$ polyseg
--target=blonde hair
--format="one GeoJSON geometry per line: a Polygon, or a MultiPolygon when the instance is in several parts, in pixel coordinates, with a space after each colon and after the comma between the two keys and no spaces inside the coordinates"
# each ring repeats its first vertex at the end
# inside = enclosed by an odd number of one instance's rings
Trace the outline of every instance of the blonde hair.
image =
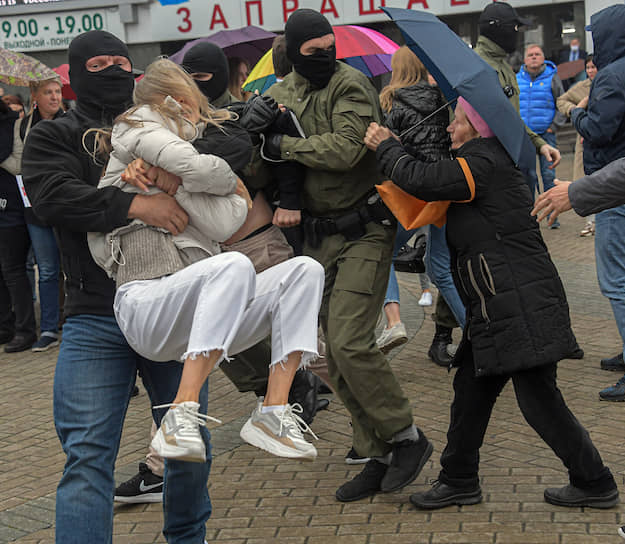
{"type": "Polygon", "coordinates": [[[380,92],[380,103],[383,110],[387,112],[391,110],[395,92],[397,89],[411,86],[423,80],[427,81],[428,75],[427,69],[416,55],[406,46],[401,46],[393,55],[391,61],[392,76],[389,84],[380,92]]]}
{"type": "MultiPolygon", "coordinates": [[[[189,122],[184,119],[184,108],[174,100],[166,100],[168,96],[177,99],[184,99],[185,103],[197,104],[200,114],[201,121],[220,127],[223,122],[234,118],[228,110],[222,109],[216,110],[209,104],[207,99],[187,72],[175,63],[165,58],[161,58],[148,65],[143,78],[136,84],[133,94],[134,105],[115,119],[114,123],[123,122],[131,126],[140,126],[142,122],[132,118],[133,114],[141,107],[146,105],[158,113],[165,119],[172,122],[181,134],[184,126],[189,122]]],[[[111,150],[110,137],[111,129],[90,129],[83,134],[83,147],[95,161],[99,162],[96,157],[101,153],[108,154],[111,150]],[[91,133],[95,133],[95,141],[92,149],[87,148],[85,137],[91,133]]]]}

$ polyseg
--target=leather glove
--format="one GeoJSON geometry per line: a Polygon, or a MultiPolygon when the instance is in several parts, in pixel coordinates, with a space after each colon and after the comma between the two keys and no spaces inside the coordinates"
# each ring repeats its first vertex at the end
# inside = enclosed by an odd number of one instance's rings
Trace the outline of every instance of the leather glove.
{"type": "Polygon", "coordinates": [[[303,136],[296,124],[294,113],[287,109],[286,111],[280,111],[270,128],[271,132],[275,132],[294,137],[301,137],[303,136]]]}
{"type": "Polygon", "coordinates": [[[257,134],[263,133],[274,121],[280,112],[278,105],[274,99],[268,96],[260,95],[250,100],[247,105],[240,118],[240,125],[248,131],[257,134]]]}
{"type": "Polygon", "coordinates": [[[280,148],[283,135],[278,133],[270,133],[265,135],[264,136],[264,143],[262,144],[261,155],[262,157],[275,162],[282,162],[281,156],[281,152],[280,148]]]}

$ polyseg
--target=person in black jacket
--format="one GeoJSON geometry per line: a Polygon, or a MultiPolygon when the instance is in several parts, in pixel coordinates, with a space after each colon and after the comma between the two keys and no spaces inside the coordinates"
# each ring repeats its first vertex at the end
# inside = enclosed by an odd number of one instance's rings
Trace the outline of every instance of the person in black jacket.
{"type": "MultiPolygon", "coordinates": [[[[78,99],[76,108],[60,119],[38,123],[27,138],[22,163],[24,180],[36,214],[56,229],[66,277],[66,320],[55,374],[54,393],[54,412],[56,429],[67,458],[65,469],[57,490],[56,505],[56,541],[66,544],[109,544],[112,540],[114,468],[125,413],[138,369],[154,406],[169,403],[175,396],[182,369],[177,361],[155,363],[138,356],[126,343],[113,315],[114,283],[92,259],[87,243],[87,231],[106,232],[124,225],[133,217],[176,234],[185,229],[188,218],[173,198],[166,194],[152,196],[127,193],[113,187],[97,190],[106,157],[96,156],[94,136],[84,135],[88,129],[110,127],[114,118],[130,105],[134,84],[128,50],[124,43],[108,32],[92,31],[80,35],[71,42],[69,49],[70,81],[78,99]]],[[[210,467],[210,451],[207,447],[207,463],[167,462],[164,507],[164,533],[169,543],[203,542],[211,505],[206,486],[210,467]]],[[[200,396],[201,411],[206,414],[207,388],[205,383],[200,396]]],[[[157,424],[166,410],[153,411],[157,424]]],[[[208,446],[208,433],[203,428],[203,439],[208,446]]]]}
{"type": "MultiPolygon", "coordinates": [[[[402,135],[401,140],[404,147],[412,156],[426,162],[432,162],[449,157],[449,139],[446,130],[449,120],[448,109],[444,107],[445,101],[433,78],[430,85],[427,71],[419,59],[408,47],[404,46],[394,53],[392,60],[393,74],[390,84],[382,90],[380,97],[382,109],[387,112],[384,124],[398,135],[402,135]]],[[[445,239],[445,229],[431,224],[426,232],[428,239],[425,260],[427,273],[439,290],[434,318],[437,328],[427,355],[437,364],[446,368],[451,361],[447,346],[452,343],[452,329],[459,325],[464,326],[464,308],[451,277],[448,248],[445,239]]],[[[407,340],[405,328],[399,318],[399,293],[394,269],[392,266],[384,306],[387,319],[387,326],[376,342],[384,353],[407,340]]],[[[405,231],[400,223],[396,237],[394,253],[411,238],[415,231],[405,231]]]]}
{"type": "Polygon", "coordinates": [[[512,380],[518,404],[526,420],[564,463],[569,472],[570,484],[562,488],[545,489],[544,497],[547,502],[563,506],[609,508],[618,503],[618,490],[611,472],[603,463],[586,430],[569,410],[556,384],[557,362],[571,353],[576,341],[571,329],[565,292],[535,219],[531,216],[532,198],[523,176],[482,118],[464,99],[459,97],[455,120],[449,126],[455,158],[427,164],[408,155],[387,129],[371,124],[365,140],[370,149],[376,149],[379,168],[407,193],[432,204],[438,201],[452,201],[447,210],[447,234],[455,283],[466,307],[467,325],[453,363],[459,367],[454,379],[454,394],[446,447],[441,457],[442,470],[432,490],[411,495],[411,503],[421,509],[434,509],[455,504],[477,504],[483,499],[478,474],[480,449],[494,403],[508,380],[512,380]]]}
{"type": "Polygon", "coordinates": [[[24,351],[30,348],[36,340],[36,326],[31,286],[26,272],[26,259],[31,244],[24,216],[24,205],[15,176],[3,166],[11,154],[13,148],[14,126],[19,117],[17,113],[11,110],[4,101],[0,101],[0,315],[0,344],[5,344],[4,351],[8,353],[24,351]]]}

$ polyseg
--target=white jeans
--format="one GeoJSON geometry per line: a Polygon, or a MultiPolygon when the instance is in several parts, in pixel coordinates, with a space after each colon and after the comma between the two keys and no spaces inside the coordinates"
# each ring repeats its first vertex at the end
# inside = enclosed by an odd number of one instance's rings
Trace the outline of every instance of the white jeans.
{"type": "Polygon", "coordinates": [[[157,279],[130,282],[117,289],[114,305],[115,316],[122,332],[133,349],[146,358],[157,361],[181,360],[218,349],[225,352],[220,360],[249,348],[271,334],[272,342],[272,354],[271,365],[285,361],[289,354],[296,351],[302,351],[302,367],[317,356],[317,324],[324,283],[324,268],[312,258],[297,257],[272,267],[257,275],[250,260],[238,252],[227,252],[197,262],[171,275],[157,279]]]}

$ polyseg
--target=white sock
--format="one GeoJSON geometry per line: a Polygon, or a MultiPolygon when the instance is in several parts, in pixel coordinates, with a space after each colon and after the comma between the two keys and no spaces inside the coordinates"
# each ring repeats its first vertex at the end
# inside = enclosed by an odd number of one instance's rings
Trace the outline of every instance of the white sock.
{"type": "Polygon", "coordinates": [[[261,413],[269,413],[275,411],[283,411],[286,407],[286,405],[276,405],[264,406],[264,404],[261,408],[261,413]]]}

